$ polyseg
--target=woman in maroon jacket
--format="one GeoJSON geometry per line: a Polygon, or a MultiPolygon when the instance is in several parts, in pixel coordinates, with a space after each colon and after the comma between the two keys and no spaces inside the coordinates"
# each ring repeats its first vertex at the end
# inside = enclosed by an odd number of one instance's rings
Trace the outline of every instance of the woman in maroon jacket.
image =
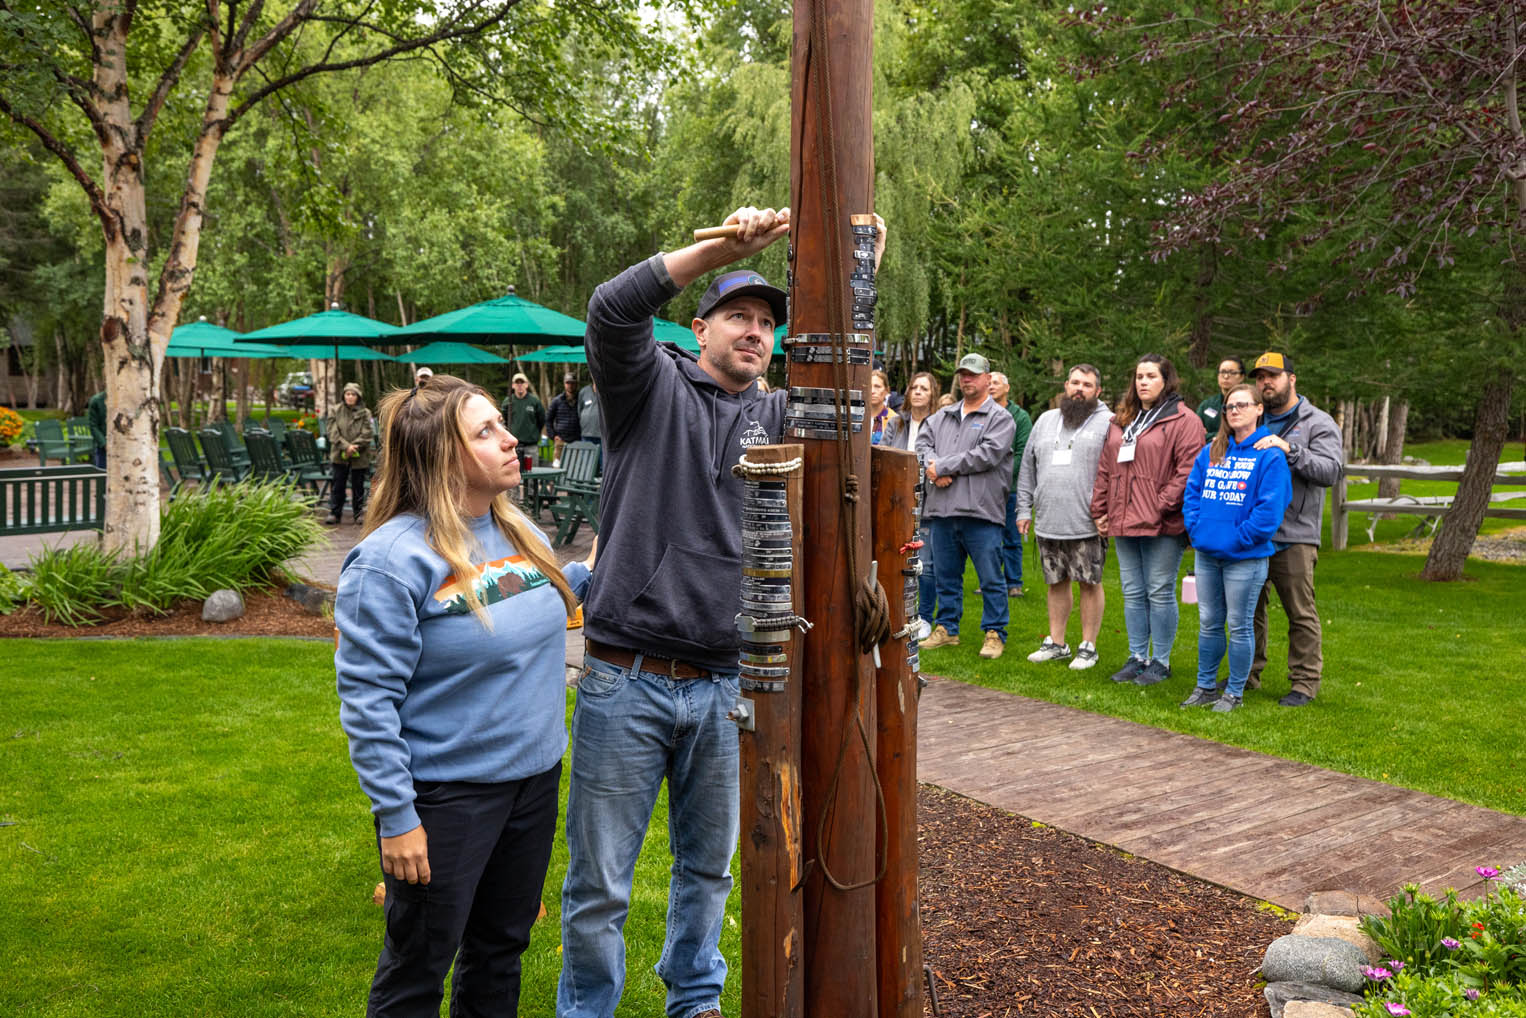
{"type": "Polygon", "coordinates": [[[1133,383],[1118,404],[1101,454],[1090,509],[1100,535],[1112,538],[1120,571],[1130,658],[1111,680],[1150,686],[1170,676],[1170,655],[1179,624],[1175,582],[1186,545],[1182,510],[1185,488],[1193,463],[1206,438],[1200,419],[1181,401],[1178,375],[1168,358],[1146,353],[1135,365],[1133,383]]]}

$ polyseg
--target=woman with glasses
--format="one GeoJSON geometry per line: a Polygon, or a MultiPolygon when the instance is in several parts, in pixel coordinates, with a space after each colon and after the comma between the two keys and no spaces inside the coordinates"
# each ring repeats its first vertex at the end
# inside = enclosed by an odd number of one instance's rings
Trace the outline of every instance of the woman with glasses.
{"type": "Polygon", "coordinates": [[[1200,621],[1197,686],[1181,707],[1210,706],[1216,712],[1229,712],[1240,707],[1254,652],[1253,620],[1256,604],[1267,575],[1268,562],[1275,550],[1271,537],[1277,532],[1291,499],[1291,475],[1283,452],[1274,446],[1262,446],[1271,433],[1261,423],[1263,410],[1255,386],[1244,384],[1233,387],[1225,397],[1223,422],[1212,443],[1198,454],[1188,481],[1184,506],[1187,529],[1195,552],[1200,621]],[[1220,695],[1217,682],[1218,667],[1226,654],[1226,623],[1229,675],[1226,690],[1220,695]]]}
{"type": "Polygon", "coordinates": [[[1154,353],[1142,356],[1135,365],[1132,382],[1112,418],[1099,461],[1090,508],[1098,533],[1113,542],[1119,567],[1130,656],[1111,680],[1151,686],[1170,677],[1170,655],[1178,631],[1177,576],[1186,545],[1182,506],[1188,475],[1204,441],[1203,427],[1179,396],[1179,378],[1170,360],[1154,353]]]}
{"type": "Polygon", "coordinates": [[[393,391],[381,403],[384,455],[365,535],[344,561],[335,603],[337,685],[352,764],[371,803],[386,890],[385,939],[370,992],[367,1015],[439,1015],[445,977],[454,962],[451,1014],[518,1014],[521,958],[538,912],[557,821],[561,762],[568,743],[565,721],[565,624],[588,580],[591,560],[560,567],[544,535],[506,497],[521,477],[515,439],[484,390],[452,376],[436,375],[410,390],[393,391]]]}

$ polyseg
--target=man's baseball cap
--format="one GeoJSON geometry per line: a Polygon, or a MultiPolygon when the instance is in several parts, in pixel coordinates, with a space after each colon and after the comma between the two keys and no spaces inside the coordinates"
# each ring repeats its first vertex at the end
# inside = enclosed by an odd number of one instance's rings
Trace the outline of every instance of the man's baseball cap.
{"type": "Polygon", "coordinates": [[[978,375],[988,373],[990,369],[990,364],[987,358],[977,353],[968,353],[959,361],[956,372],[963,371],[978,375]]]}
{"type": "Polygon", "coordinates": [[[525,382],[528,383],[529,379],[523,372],[514,374],[511,383],[525,382]]]}
{"type": "Polygon", "coordinates": [[[787,298],[784,291],[768,283],[764,277],[750,270],[738,270],[718,276],[710,285],[701,298],[696,314],[697,318],[705,318],[720,305],[735,299],[748,296],[760,298],[768,303],[774,315],[776,326],[787,321],[787,298]]]}
{"type": "Polygon", "coordinates": [[[1280,352],[1265,352],[1257,359],[1248,373],[1250,377],[1255,377],[1260,371],[1280,372],[1289,372],[1293,370],[1290,358],[1280,352]]]}
{"type": "Polygon", "coordinates": [[[421,379],[425,379],[433,377],[434,373],[431,368],[426,366],[424,367],[419,367],[416,372],[416,380],[421,379]]]}

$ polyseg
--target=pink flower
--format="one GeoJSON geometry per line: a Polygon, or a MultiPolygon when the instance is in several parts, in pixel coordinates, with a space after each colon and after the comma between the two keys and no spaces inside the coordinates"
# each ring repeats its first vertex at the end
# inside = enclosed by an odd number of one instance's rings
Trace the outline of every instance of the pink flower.
{"type": "Polygon", "coordinates": [[[1362,969],[1363,975],[1370,980],[1381,981],[1389,978],[1394,974],[1387,969],[1382,967],[1366,967],[1362,969]]]}
{"type": "Polygon", "coordinates": [[[1486,866],[1480,866],[1475,868],[1475,872],[1485,880],[1492,880],[1498,876],[1500,872],[1498,869],[1486,866]]]}
{"type": "Polygon", "coordinates": [[[1401,1004],[1392,1002],[1385,1002],[1385,1007],[1392,1016],[1403,1016],[1412,1015],[1411,1011],[1401,1004]]]}
{"type": "Polygon", "coordinates": [[[1469,1001],[1477,1000],[1480,995],[1480,991],[1474,988],[1468,988],[1464,990],[1464,995],[1469,1001]]]}

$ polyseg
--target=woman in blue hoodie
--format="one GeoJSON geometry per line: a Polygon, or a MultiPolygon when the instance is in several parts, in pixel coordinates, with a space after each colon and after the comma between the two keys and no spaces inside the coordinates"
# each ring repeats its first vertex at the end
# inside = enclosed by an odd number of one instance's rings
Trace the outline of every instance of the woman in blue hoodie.
{"type": "Polygon", "coordinates": [[[537,914],[557,821],[561,760],[567,745],[565,721],[565,625],[588,578],[587,562],[559,568],[543,533],[506,498],[520,479],[516,443],[495,403],[478,386],[438,374],[419,386],[391,393],[381,404],[384,457],[369,510],[367,533],[344,561],[335,603],[337,684],[352,763],[371,803],[386,890],[385,940],[371,989],[368,1016],[439,1015],[445,975],[454,961],[451,1015],[517,1014],[521,957],[537,914]]]}
{"type": "Polygon", "coordinates": [[[1219,433],[1198,455],[1189,476],[1183,509],[1187,531],[1194,549],[1200,620],[1197,685],[1182,707],[1211,705],[1219,713],[1240,707],[1254,652],[1253,614],[1275,548],[1271,540],[1281,524],[1291,498],[1291,476],[1284,454],[1276,447],[1258,448],[1258,443],[1271,434],[1260,424],[1263,411],[1256,388],[1243,383],[1226,394],[1219,433]],[[1217,693],[1217,672],[1226,652],[1225,623],[1228,627],[1229,680],[1224,694],[1217,693]]]}

